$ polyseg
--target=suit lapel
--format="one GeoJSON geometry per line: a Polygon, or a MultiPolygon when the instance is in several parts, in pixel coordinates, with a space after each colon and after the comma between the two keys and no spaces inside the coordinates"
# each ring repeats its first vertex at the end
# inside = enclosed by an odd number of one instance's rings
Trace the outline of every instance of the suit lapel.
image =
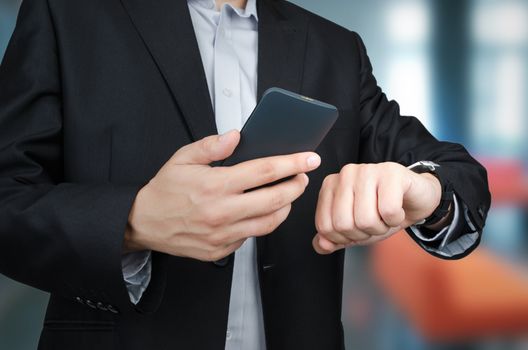
{"type": "Polygon", "coordinates": [[[258,0],[259,32],[258,75],[258,100],[262,96],[266,89],[273,87],[279,87],[296,92],[300,92],[301,87],[307,34],[307,23],[305,18],[300,17],[288,18],[287,14],[282,13],[279,6],[283,1],[266,0],[258,0]]]}
{"type": "MultiPolygon", "coordinates": [[[[157,65],[177,103],[189,128],[192,138],[196,140],[217,133],[215,120],[199,50],[187,4],[185,0],[121,0],[133,23],[157,65]]],[[[279,9],[281,1],[267,0],[258,0],[259,26],[258,79],[258,100],[267,88],[275,86],[298,92],[300,92],[301,85],[306,41],[307,25],[305,18],[290,18],[279,9]]]]}
{"type": "Polygon", "coordinates": [[[157,65],[176,101],[188,126],[193,139],[197,140],[206,136],[217,133],[214,116],[202,62],[186,0],[121,0],[133,23],[157,65]]]}

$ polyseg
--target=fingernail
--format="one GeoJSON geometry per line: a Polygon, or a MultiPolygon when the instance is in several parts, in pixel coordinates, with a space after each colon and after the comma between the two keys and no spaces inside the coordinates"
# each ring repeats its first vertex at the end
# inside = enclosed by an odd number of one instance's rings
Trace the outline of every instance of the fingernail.
{"type": "Polygon", "coordinates": [[[321,162],[321,158],[318,155],[314,154],[316,155],[311,155],[311,156],[307,158],[307,163],[310,168],[315,168],[319,166],[321,162]]]}

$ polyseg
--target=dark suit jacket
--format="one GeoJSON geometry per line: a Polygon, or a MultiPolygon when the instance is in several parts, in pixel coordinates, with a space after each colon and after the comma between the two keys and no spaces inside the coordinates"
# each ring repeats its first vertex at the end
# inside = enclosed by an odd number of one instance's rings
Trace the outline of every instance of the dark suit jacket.
{"type": "MultiPolygon", "coordinates": [[[[224,267],[194,260],[155,254],[152,281],[139,306],[131,305],[121,272],[122,239],[130,208],[137,192],[179,147],[216,132],[213,112],[186,0],[24,0],[18,23],[0,70],[0,272],[16,280],[51,293],[40,344],[40,349],[222,349],[225,341],[233,261],[224,267]]],[[[258,264],[268,349],[343,349],[343,331],[340,319],[344,252],[340,251],[328,256],[317,255],[310,244],[316,231],[313,220],[318,191],[325,176],[339,171],[345,163],[395,161],[407,165],[419,160],[431,160],[442,164],[443,175],[454,184],[457,195],[468,205],[470,218],[482,229],[489,202],[485,171],[460,145],[439,142],[413,117],[400,117],[397,103],[389,101],[377,86],[363,43],[358,35],[284,1],[259,0],[258,94],[274,85],[337,105],[341,116],[318,150],[324,164],[312,174],[308,190],[294,205],[290,216],[273,235],[258,239],[258,264]]]]}

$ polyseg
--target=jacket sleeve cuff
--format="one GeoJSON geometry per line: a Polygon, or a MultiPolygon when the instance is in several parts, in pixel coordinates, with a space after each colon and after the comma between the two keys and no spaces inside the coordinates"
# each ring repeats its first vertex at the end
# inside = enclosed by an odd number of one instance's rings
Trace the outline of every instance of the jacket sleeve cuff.
{"type": "Polygon", "coordinates": [[[446,259],[456,259],[461,258],[469,254],[478,244],[482,233],[476,229],[476,227],[469,218],[467,206],[454,194],[454,216],[452,222],[438,233],[434,235],[425,234],[420,228],[414,225],[406,229],[408,233],[423,249],[435,256],[446,259]]]}

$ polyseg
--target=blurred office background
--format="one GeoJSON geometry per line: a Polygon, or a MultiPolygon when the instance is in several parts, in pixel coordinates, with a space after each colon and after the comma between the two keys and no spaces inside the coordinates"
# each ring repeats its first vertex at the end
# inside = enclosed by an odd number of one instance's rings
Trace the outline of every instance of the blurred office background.
{"type": "MultiPolygon", "coordinates": [[[[494,199],[480,249],[465,260],[446,262],[433,258],[419,250],[403,233],[371,248],[348,249],[343,309],[347,349],[528,349],[528,143],[525,139],[528,131],[528,0],[294,0],[298,4],[361,34],[366,44],[379,82],[389,97],[400,103],[403,114],[417,116],[439,138],[463,143],[488,169],[492,194],[494,199]]],[[[21,285],[0,275],[0,349],[35,349],[47,298],[46,294],[21,285]]],[[[13,29],[20,0],[0,0],[0,58],[13,29]]]]}

